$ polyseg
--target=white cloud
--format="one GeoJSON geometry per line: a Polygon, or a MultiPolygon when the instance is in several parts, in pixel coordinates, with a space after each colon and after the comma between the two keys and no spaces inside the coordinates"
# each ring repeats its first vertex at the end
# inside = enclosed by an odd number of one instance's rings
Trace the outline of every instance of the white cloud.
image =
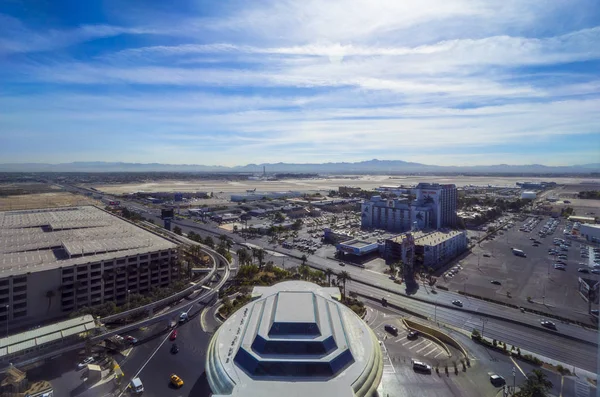
{"type": "Polygon", "coordinates": [[[49,29],[42,31],[31,30],[15,18],[6,15],[0,14],[0,54],[40,52],[49,51],[96,39],[100,38],[111,37],[126,34],[147,34],[156,33],[155,31],[144,28],[130,28],[106,25],[83,25],[77,28],[68,30],[49,29]]]}

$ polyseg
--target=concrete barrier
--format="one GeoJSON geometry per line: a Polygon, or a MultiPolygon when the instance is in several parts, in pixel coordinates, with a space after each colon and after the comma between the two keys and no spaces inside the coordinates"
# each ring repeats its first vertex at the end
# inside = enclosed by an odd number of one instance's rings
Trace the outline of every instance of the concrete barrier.
{"type": "Polygon", "coordinates": [[[415,330],[424,335],[428,338],[432,340],[443,348],[447,352],[448,358],[452,356],[450,349],[447,346],[440,338],[435,336],[437,332],[439,335],[439,331],[416,322],[406,319],[402,319],[403,324],[404,323],[405,327],[411,330],[415,330]]]}
{"type": "MultiPolygon", "coordinates": [[[[460,351],[466,359],[469,356],[463,346],[454,339],[448,335],[436,329],[420,323],[410,320],[403,319],[404,322],[408,327],[413,328],[421,332],[426,333],[435,337],[439,340],[444,342],[460,351]]],[[[446,346],[443,342],[442,345],[446,346]]]]}

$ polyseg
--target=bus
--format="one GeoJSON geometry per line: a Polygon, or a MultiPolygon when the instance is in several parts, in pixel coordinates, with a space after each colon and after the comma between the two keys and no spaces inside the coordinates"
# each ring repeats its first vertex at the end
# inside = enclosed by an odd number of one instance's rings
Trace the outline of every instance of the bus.
{"type": "Polygon", "coordinates": [[[514,248],[512,248],[512,250],[513,254],[518,256],[525,257],[526,257],[526,254],[522,250],[514,248]]]}

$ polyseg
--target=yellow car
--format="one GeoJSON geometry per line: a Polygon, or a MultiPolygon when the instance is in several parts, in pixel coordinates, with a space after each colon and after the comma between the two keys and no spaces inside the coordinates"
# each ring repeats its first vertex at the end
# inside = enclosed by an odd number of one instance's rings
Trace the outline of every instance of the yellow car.
{"type": "Polygon", "coordinates": [[[178,388],[182,387],[184,383],[182,379],[175,374],[172,374],[170,378],[171,383],[178,388]]]}

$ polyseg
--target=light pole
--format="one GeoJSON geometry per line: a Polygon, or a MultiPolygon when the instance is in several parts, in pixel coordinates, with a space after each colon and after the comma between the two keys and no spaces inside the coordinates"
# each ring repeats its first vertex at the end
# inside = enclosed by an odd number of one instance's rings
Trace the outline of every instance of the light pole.
{"type": "Polygon", "coordinates": [[[516,390],[516,371],[515,367],[512,368],[513,380],[513,396],[516,390]]]}
{"type": "Polygon", "coordinates": [[[482,322],[482,331],[481,336],[483,340],[484,335],[485,323],[487,323],[489,319],[481,317],[483,318],[481,318],[482,322]]]}
{"type": "Polygon", "coordinates": [[[129,310],[130,306],[130,291],[128,288],[127,293],[127,310],[129,310]]]}

